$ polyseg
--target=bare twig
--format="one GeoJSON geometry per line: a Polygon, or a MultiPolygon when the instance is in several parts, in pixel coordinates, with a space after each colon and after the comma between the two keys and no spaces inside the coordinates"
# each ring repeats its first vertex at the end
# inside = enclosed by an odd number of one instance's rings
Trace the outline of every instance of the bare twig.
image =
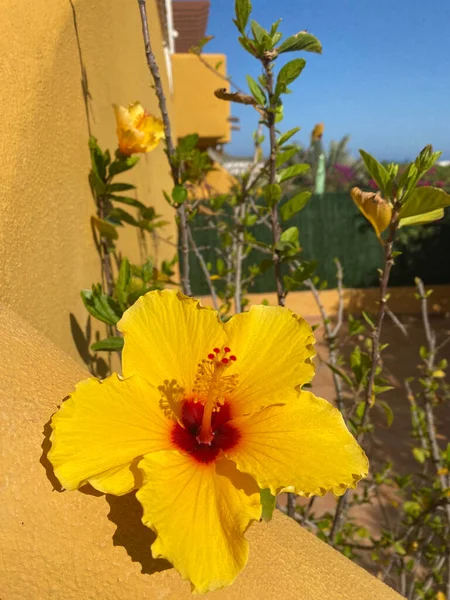
{"type": "MultiPolygon", "coordinates": [[[[175,148],[173,144],[171,129],[166,100],[156,59],[151,46],[146,5],[146,0],[138,0],[142,26],[142,30],[148,67],[153,78],[155,91],[158,99],[160,109],[164,127],[166,148],[172,177],[174,185],[180,185],[180,175],[179,170],[174,161],[175,148]]],[[[178,226],[181,243],[181,280],[183,292],[188,296],[192,295],[189,276],[189,249],[187,227],[187,221],[185,205],[181,204],[177,209],[177,212],[179,221],[178,226]]]]}
{"type": "Polygon", "coordinates": [[[408,337],[408,332],[405,327],[398,318],[392,311],[389,307],[387,304],[385,309],[387,316],[389,316],[392,321],[400,330],[405,337],[408,337]]]}
{"type": "Polygon", "coordinates": [[[219,72],[218,70],[213,67],[205,60],[200,52],[194,51],[196,50],[191,47],[190,52],[198,57],[199,61],[209,70],[214,73],[217,77],[230,84],[230,86],[234,88],[237,92],[241,94],[245,94],[245,92],[235,84],[231,77],[228,77],[219,72]]]}
{"type": "Polygon", "coordinates": [[[214,308],[219,311],[219,307],[217,295],[215,288],[211,280],[211,277],[209,272],[205,261],[199,249],[196,244],[191,231],[189,225],[187,230],[188,236],[191,247],[198,260],[205,277],[211,296],[214,308]]]}

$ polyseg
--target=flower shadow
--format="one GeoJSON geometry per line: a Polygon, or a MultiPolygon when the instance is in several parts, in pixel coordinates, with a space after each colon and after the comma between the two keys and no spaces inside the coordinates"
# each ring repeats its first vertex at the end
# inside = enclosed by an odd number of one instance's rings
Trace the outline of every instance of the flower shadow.
{"type": "Polygon", "coordinates": [[[132,561],[140,563],[142,568],[141,573],[146,574],[150,574],[163,571],[173,567],[170,563],[163,559],[157,559],[153,558],[150,548],[156,538],[156,534],[142,523],[142,508],[135,496],[135,491],[123,496],[114,496],[110,494],[106,494],[106,499],[110,507],[110,512],[107,518],[116,525],[117,529],[113,536],[113,542],[114,546],[122,546],[130,557],[132,561]]]}
{"type": "MultiPolygon", "coordinates": [[[[98,497],[103,495],[111,508],[107,518],[116,525],[116,530],[112,537],[113,545],[123,547],[133,562],[139,562],[142,568],[141,573],[150,574],[163,571],[173,567],[170,563],[163,559],[154,559],[151,553],[151,546],[156,538],[156,534],[144,525],[141,520],[143,512],[141,506],[137,500],[134,492],[121,496],[105,495],[88,484],[79,489],[80,493],[98,497]]],[[[50,482],[54,491],[63,492],[64,490],[54,473],[53,467],[47,456],[51,446],[50,437],[52,430],[51,419],[44,425],[43,432],[44,438],[41,446],[42,450],[40,461],[45,470],[47,478],[50,482]]]]}

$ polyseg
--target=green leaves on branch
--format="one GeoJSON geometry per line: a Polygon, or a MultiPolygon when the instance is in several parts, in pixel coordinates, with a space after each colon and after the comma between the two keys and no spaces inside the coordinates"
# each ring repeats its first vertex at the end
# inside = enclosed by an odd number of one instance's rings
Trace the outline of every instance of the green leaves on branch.
{"type": "Polygon", "coordinates": [[[427,213],[422,214],[404,218],[400,218],[399,227],[410,226],[417,226],[425,224],[436,221],[444,217],[444,209],[440,208],[427,213]]]}
{"type": "Polygon", "coordinates": [[[115,325],[120,319],[123,313],[118,304],[109,296],[103,293],[100,283],[96,285],[93,285],[91,290],[83,290],[80,292],[83,303],[89,313],[97,319],[109,325],[115,325]]]}
{"type": "Polygon", "coordinates": [[[183,204],[186,200],[188,195],[188,193],[185,187],[177,185],[173,188],[171,196],[174,203],[174,204],[179,205],[183,204]]]}
{"type": "Polygon", "coordinates": [[[235,0],[235,11],[236,19],[234,22],[241,33],[243,33],[248,23],[249,17],[251,13],[252,9],[251,0],[235,0]]]}
{"type": "Polygon", "coordinates": [[[315,271],[317,266],[317,261],[303,261],[296,269],[291,276],[284,276],[284,282],[286,291],[290,291],[298,289],[306,280],[311,278],[315,271]]]}
{"type": "Polygon", "coordinates": [[[122,351],[124,344],[124,338],[117,336],[112,336],[107,338],[106,338],[97,342],[93,343],[90,347],[92,351],[109,351],[107,352],[116,351],[122,351]]]}
{"type": "Polygon", "coordinates": [[[287,93],[287,86],[298,78],[306,64],[306,60],[298,58],[291,61],[284,65],[279,72],[277,79],[275,90],[275,96],[278,96],[282,93],[287,93]]]}
{"type": "Polygon", "coordinates": [[[296,127],[280,135],[280,136],[277,141],[277,145],[280,147],[284,144],[290,139],[299,131],[300,131],[300,127],[296,127]]]}
{"type": "Polygon", "coordinates": [[[127,303],[129,290],[132,276],[130,264],[127,258],[123,258],[121,263],[118,277],[115,288],[116,297],[122,309],[125,310],[127,303]]]}
{"type": "Polygon", "coordinates": [[[300,31],[300,32],[286,39],[277,49],[278,54],[287,52],[300,51],[304,51],[322,54],[322,45],[316,37],[305,31],[300,31]]]}
{"type": "Polygon", "coordinates": [[[278,183],[281,183],[295,177],[305,173],[310,169],[310,165],[306,164],[296,164],[281,170],[277,175],[278,183]]]}
{"type": "Polygon", "coordinates": [[[277,204],[281,200],[282,194],[281,187],[277,184],[267,184],[263,189],[264,197],[267,205],[271,208],[277,204]]]}
{"type": "Polygon", "coordinates": [[[304,208],[308,202],[311,196],[311,192],[307,191],[303,191],[289,199],[287,202],[280,207],[280,216],[283,221],[287,221],[304,208]]]}
{"type": "Polygon", "coordinates": [[[429,187],[418,187],[412,191],[403,205],[400,210],[400,218],[404,219],[408,217],[414,217],[437,211],[446,207],[450,206],[450,195],[439,188],[429,187]]]}
{"type": "Polygon", "coordinates": [[[298,152],[299,151],[298,147],[294,146],[293,146],[278,154],[277,153],[276,160],[276,167],[278,168],[295,156],[298,152]]]}
{"type": "Polygon", "coordinates": [[[118,238],[118,233],[114,225],[106,221],[95,216],[91,216],[91,224],[95,227],[102,237],[112,241],[118,238]]]}
{"type": "Polygon", "coordinates": [[[372,156],[368,153],[361,149],[360,148],[359,152],[369,173],[373,179],[377,184],[380,190],[385,197],[389,197],[391,189],[391,179],[388,172],[384,166],[380,163],[372,156]]]}
{"type": "Polygon", "coordinates": [[[248,74],[246,77],[252,95],[260,106],[264,107],[266,104],[266,97],[263,90],[259,84],[248,74]]]}

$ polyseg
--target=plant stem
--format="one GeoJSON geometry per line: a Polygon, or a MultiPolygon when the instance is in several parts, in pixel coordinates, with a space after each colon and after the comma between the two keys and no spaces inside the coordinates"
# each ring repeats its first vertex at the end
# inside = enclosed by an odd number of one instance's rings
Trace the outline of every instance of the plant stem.
{"type": "MultiPolygon", "coordinates": [[[[320,298],[319,292],[311,279],[305,280],[305,285],[310,289],[318,307],[321,315],[322,321],[325,331],[325,339],[329,349],[329,362],[333,367],[337,366],[337,353],[336,340],[341,328],[343,324],[344,308],[343,279],[343,271],[342,266],[339,260],[335,259],[337,272],[338,306],[337,322],[333,330],[331,326],[330,319],[320,298]]],[[[332,370],[332,376],[336,394],[336,403],[339,410],[345,418],[344,411],[344,407],[342,391],[342,382],[340,377],[332,370]]]]}
{"type": "MultiPolygon", "coordinates": [[[[160,109],[164,127],[166,148],[173,182],[175,186],[180,184],[180,173],[178,168],[175,163],[174,158],[175,149],[173,143],[170,121],[168,113],[167,104],[157,63],[151,46],[146,5],[146,0],[138,0],[147,63],[154,82],[154,86],[160,109]]],[[[181,243],[181,282],[183,292],[188,296],[192,295],[189,274],[189,249],[187,225],[187,219],[185,205],[181,204],[177,209],[178,219],[179,219],[178,228],[179,236],[181,243]]]]}
{"type": "MultiPolygon", "coordinates": [[[[100,251],[102,266],[102,271],[104,275],[107,294],[112,297],[114,293],[114,281],[111,257],[108,241],[104,236],[100,235],[100,251]]],[[[106,216],[106,209],[105,204],[106,198],[100,195],[97,199],[97,215],[100,219],[104,220],[106,216]]]]}
{"type": "MultiPolygon", "coordinates": [[[[276,116],[275,112],[276,106],[273,99],[274,91],[274,86],[272,66],[270,60],[264,58],[262,62],[264,69],[266,80],[266,87],[269,99],[269,107],[267,111],[267,124],[269,131],[270,146],[269,167],[269,184],[276,184],[276,165],[277,147],[275,121],[276,116]]],[[[281,261],[279,252],[276,247],[280,240],[281,232],[281,228],[279,220],[278,204],[274,204],[270,211],[271,220],[273,251],[272,258],[274,265],[276,287],[277,293],[278,305],[285,306],[285,292],[281,272],[281,261]]]]}
{"type": "Polygon", "coordinates": [[[188,225],[188,236],[189,242],[198,260],[204,274],[207,284],[209,288],[213,304],[215,310],[219,310],[218,300],[216,291],[214,286],[211,280],[211,277],[209,272],[205,261],[193,237],[192,232],[188,225]]]}
{"type": "MultiPolygon", "coordinates": [[[[394,263],[393,252],[393,246],[395,237],[398,227],[398,208],[394,206],[390,228],[389,236],[384,246],[384,267],[380,277],[380,301],[375,329],[372,334],[371,368],[366,389],[364,411],[361,420],[361,428],[363,428],[368,418],[369,408],[373,403],[373,390],[376,373],[380,358],[380,339],[384,317],[386,313],[388,288],[390,273],[394,263]]],[[[364,436],[362,431],[358,437],[359,443],[364,436]]]]}

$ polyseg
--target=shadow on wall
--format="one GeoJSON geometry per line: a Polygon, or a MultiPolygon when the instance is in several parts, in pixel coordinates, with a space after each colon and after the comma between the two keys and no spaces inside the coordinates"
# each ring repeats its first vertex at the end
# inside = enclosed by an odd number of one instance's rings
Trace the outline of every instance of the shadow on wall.
{"type": "MultiPolygon", "coordinates": [[[[110,507],[108,519],[116,525],[116,530],[112,537],[113,545],[123,547],[133,562],[137,562],[141,564],[143,574],[151,574],[173,568],[167,560],[152,558],[151,547],[156,538],[156,534],[142,523],[142,508],[135,496],[135,491],[123,496],[105,495],[88,484],[73,493],[82,493],[97,497],[104,496],[110,507]]],[[[55,491],[61,493],[65,492],[54,473],[53,467],[47,457],[51,446],[50,437],[52,430],[51,419],[44,425],[43,434],[42,453],[40,461],[46,472],[46,476],[55,491]]]]}

